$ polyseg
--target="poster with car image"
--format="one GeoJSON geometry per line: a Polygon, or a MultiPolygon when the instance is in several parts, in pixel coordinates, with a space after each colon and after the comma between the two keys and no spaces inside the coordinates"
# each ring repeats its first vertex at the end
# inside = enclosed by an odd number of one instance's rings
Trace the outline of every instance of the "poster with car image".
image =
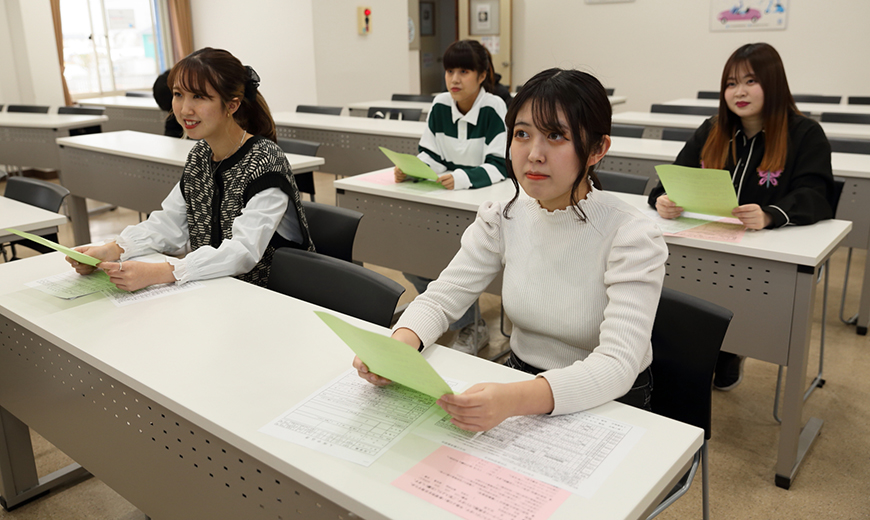
{"type": "Polygon", "coordinates": [[[787,17],[789,9],[789,0],[711,0],[710,19],[710,30],[719,32],[724,31],[758,31],[785,30],[787,25],[787,17]]]}

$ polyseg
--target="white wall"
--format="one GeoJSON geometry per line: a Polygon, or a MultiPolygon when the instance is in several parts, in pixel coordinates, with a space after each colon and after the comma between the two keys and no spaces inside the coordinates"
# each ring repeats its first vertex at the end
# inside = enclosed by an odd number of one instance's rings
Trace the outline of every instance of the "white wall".
{"type": "Polygon", "coordinates": [[[791,1],[787,30],[782,31],[711,33],[708,22],[710,2],[697,0],[638,0],[629,3],[587,4],[581,1],[545,0],[513,0],[513,41],[514,83],[522,83],[538,72],[550,67],[575,67],[593,73],[608,87],[615,87],[617,95],[628,95],[628,104],[616,106],[616,110],[649,110],[651,104],[681,97],[695,97],[698,90],[718,90],[722,68],[729,55],[741,44],[764,41],[775,46],[783,58],[792,92],[847,95],[870,95],[870,68],[868,64],[870,33],[866,27],[870,14],[870,2],[850,0],[791,1]]]}
{"type": "Polygon", "coordinates": [[[50,105],[56,106],[64,104],[60,71],[49,2],[37,2],[26,0],[2,0],[0,6],[0,67],[3,78],[0,82],[0,99],[4,103],[16,103],[50,105]]]}
{"type": "Polygon", "coordinates": [[[363,1],[333,0],[311,0],[313,9],[317,92],[317,104],[341,106],[351,102],[389,99],[392,94],[412,92],[410,79],[408,41],[408,11],[407,2],[394,0],[367,0],[363,1]],[[371,26],[373,32],[364,36],[357,33],[357,6],[366,6],[372,9],[371,26]]]}
{"type": "Polygon", "coordinates": [[[297,104],[317,104],[312,13],[312,3],[318,0],[248,0],[240,4],[237,0],[210,0],[199,2],[191,2],[191,9],[195,49],[207,46],[226,49],[241,60],[243,64],[252,66],[261,78],[260,91],[273,111],[293,111],[297,104]]]}

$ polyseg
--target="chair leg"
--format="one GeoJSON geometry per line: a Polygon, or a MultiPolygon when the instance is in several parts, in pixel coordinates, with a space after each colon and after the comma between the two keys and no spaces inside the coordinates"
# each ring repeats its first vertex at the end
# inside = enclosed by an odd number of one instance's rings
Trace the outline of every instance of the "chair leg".
{"type": "MultiPolygon", "coordinates": [[[[820,335],[819,362],[818,372],[806,391],[803,398],[805,402],[816,388],[823,387],[826,381],[823,377],[823,370],[825,343],[828,289],[830,260],[827,260],[823,266],[824,274],[822,315],[820,335]]],[[[773,413],[773,417],[778,423],[782,422],[778,414],[779,398],[783,373],[783,367],[779,365],[773,413]]]]}
{"type": "Polygon", "coordinates": [[[841,298],[841,305],[839,315],[840,320],[845,324],[849,325],[853,325],[857,323],[858,313],[847,319],[844,317],[845,303],[847,293],[850,268],[853,248],[849,248],[848,251],[845,272],[843,290],[841,298]]]}
{"type": "Polygon", "coordinates": [[[701,449],[702,484],[702,496],[703,518],[705,520],[709,520],[709,487],[708,458],[708,448],[706,439],[705,439],[701,449]]]}

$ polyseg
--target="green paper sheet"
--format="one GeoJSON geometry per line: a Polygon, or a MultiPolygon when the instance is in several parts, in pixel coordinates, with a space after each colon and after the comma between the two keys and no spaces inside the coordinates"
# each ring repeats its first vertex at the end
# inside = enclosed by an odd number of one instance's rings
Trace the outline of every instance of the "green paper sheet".
{"type": "Polygon", "coordinates": [[[438,181],[438,175],[424,162],[415,155],[401,153],[393,151],[383,147],[378,148],[405,174],[412,177],[434,181],[438,181]]]}
{"type": "Polygon", "coordinates": [[[62,252],[71,258],[77,261],[91,266],[95,266],[101,262],[101,260],[73,250],[40,236],[20,231],[15,229],[8,228],[5,230],[17,235],[58,251],[62,252]]]}
{"type": "Polygon", "coordinates": [[[659,165],[655,168],[670,200],[683,207],[684,211],[720,216],[731,217],[731,211],[738,206],[735,190],[728,172],[724,170],[704,169],[673,165],[659,165]]]}
{"type": "Polygon", "coordinates": [[[316,315],[346,343],[368,367],[371,372],[437,399],[443,395],[453,393],[449,386],[419,352],[404,343],[382,335],[356,327],[333,315],[315,310],[316,315]]]}

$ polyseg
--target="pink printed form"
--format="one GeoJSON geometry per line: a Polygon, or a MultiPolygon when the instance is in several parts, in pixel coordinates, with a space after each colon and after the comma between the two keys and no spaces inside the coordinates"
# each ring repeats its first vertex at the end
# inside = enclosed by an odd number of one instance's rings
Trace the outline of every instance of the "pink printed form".
{"type": "Polygon", "coordinates": [[[570,496],[569,492],[448,447],[442,446],[391,484],[467,520],[543,520],[549,518],[562,503],[570,496]]]}
{"type": "Polygon", "coordinates": [[[682,237],[695,238],[725,242],[739,243],[745,233],[745,228],[739,220],[735,219],[724,219],[720,221],[713,222],[679,232],[673,235],[682,237]],[[736,221],[736,224],[731,221],[736,221]]]}
{"type": "Polygon", "coordinates": [[[382,185],[388,185],[395,184],[395,180],[394,171],[390,169],[366,175],[361,177],[361,180],[375,184],[382,185]]]}

